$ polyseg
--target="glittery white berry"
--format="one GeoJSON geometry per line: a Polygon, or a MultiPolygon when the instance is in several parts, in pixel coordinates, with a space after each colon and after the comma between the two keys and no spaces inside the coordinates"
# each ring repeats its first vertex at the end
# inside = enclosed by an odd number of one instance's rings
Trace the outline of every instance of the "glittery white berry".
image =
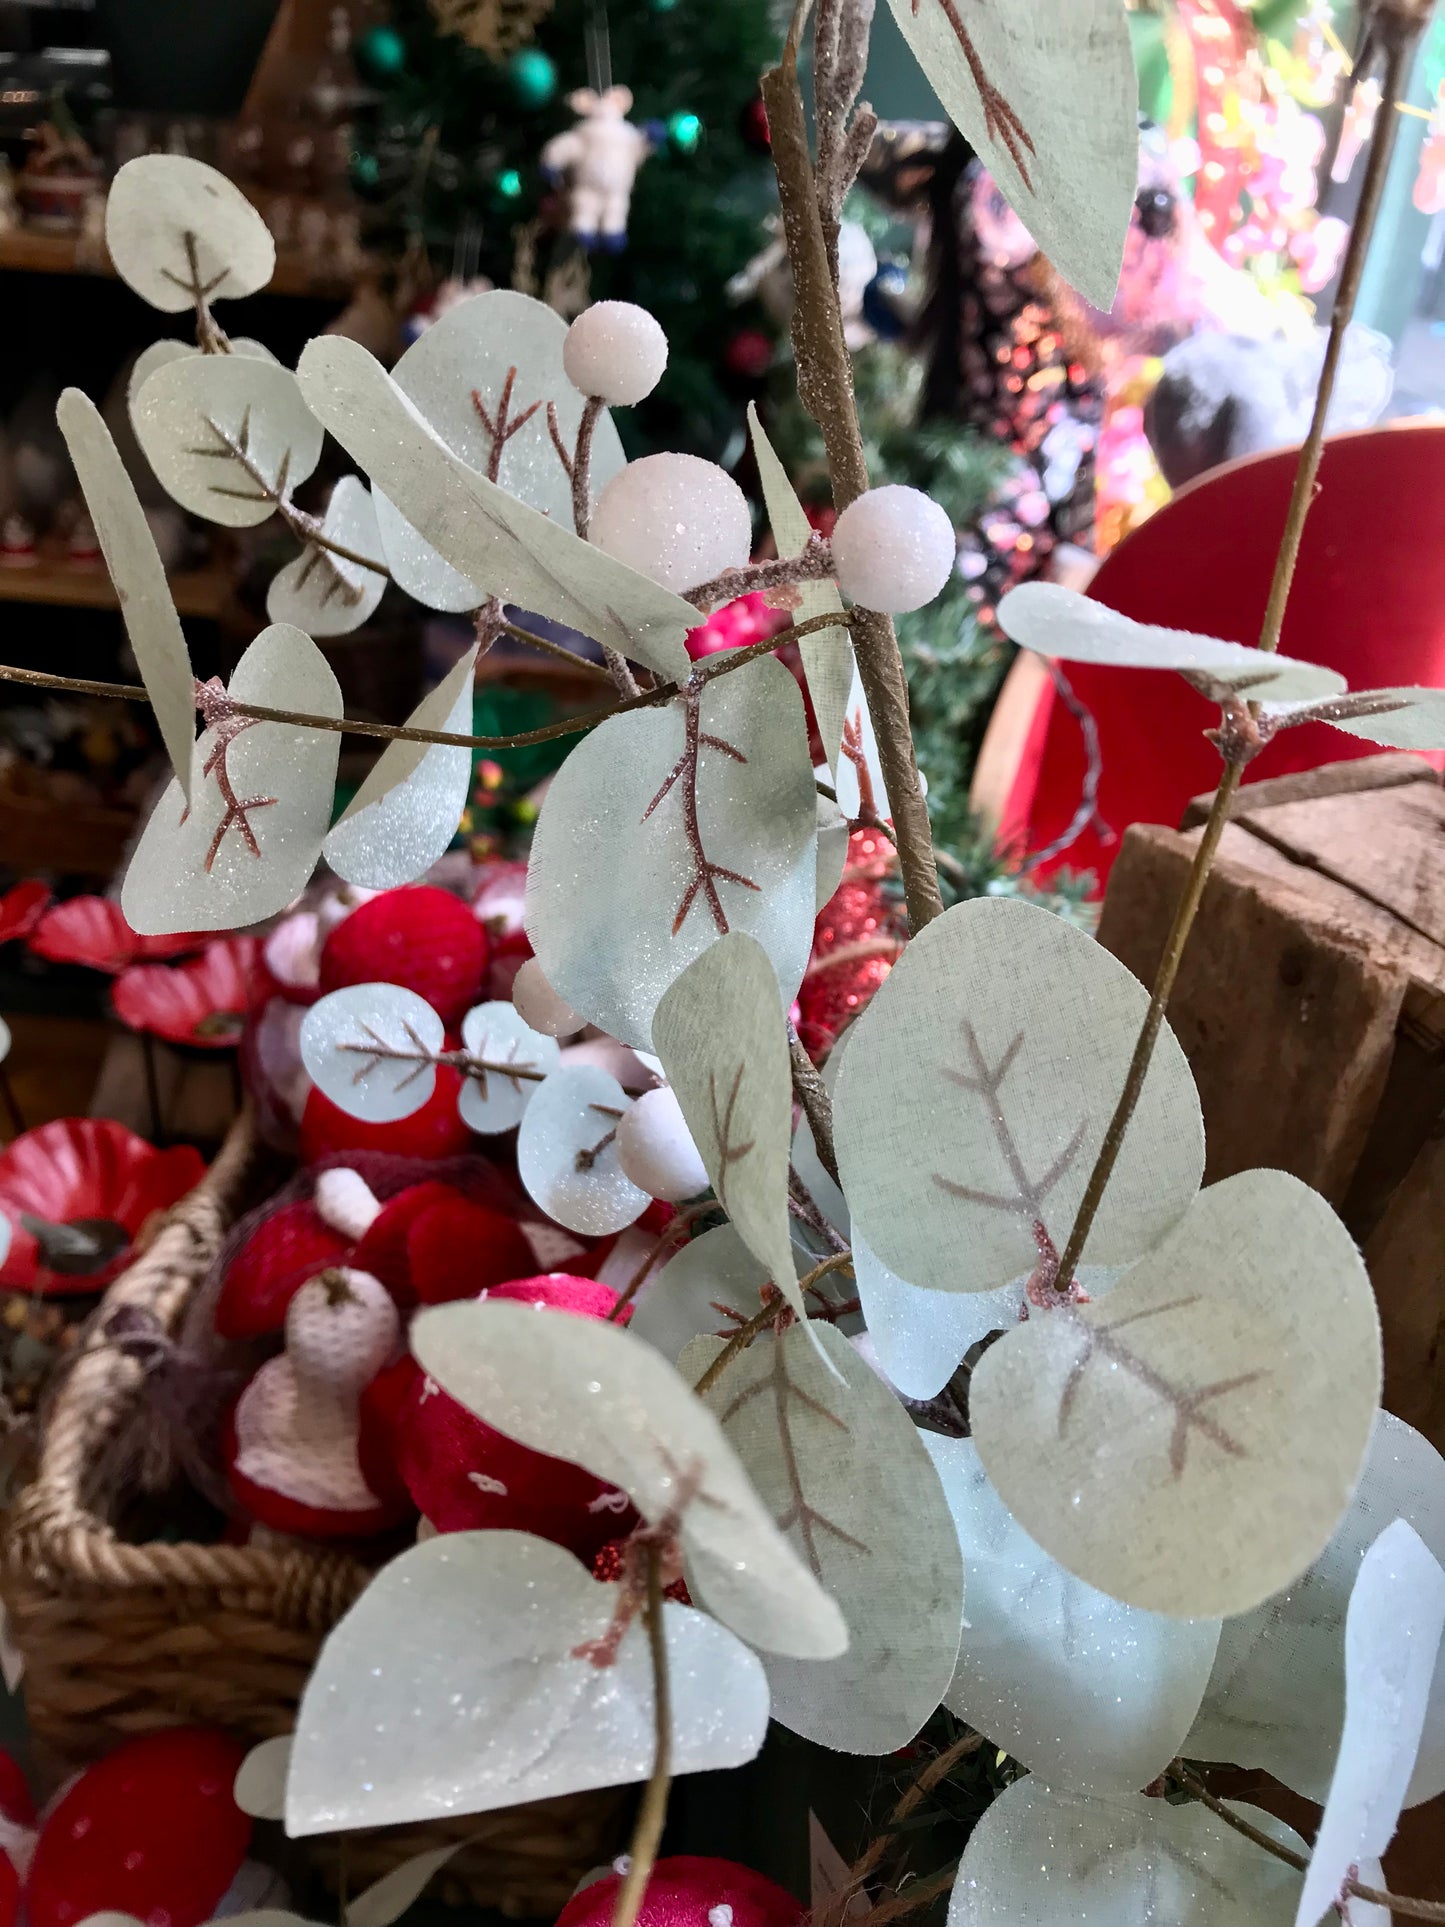
{"type": "Polygon", "coordinates": [[[549,982],[536,959],[527,959],[519,968],[513,983],[512,996],[514,1007],[525,1023],[533,1030],[545,1036],[564,1037],[573,1035],[585,1028],[586,1020],[566,1003],[549,982]]]}
{"type": "Polygon", "coordinates": [[[910,612],[934,600],[947,582],[955,563],[957,543],[951,520],[939,505],[920,491],[902,485],[887,485],[868,491],[851,503],[839,514],[832,537],[833,559],[839,585],[850,599],[866,608],[893,614],[910,612]]]}
{"type": "Polygon", "coordinates": [[[650,312],[634,304],[620,301],[602,301],[585,310],[571,324],[563,345],[563,367],[568,378],[582,394],[598,397],[609,405],[634,405],[650,394],[663,374],[668,358],[668,342],[662,327],[650,312]]]}
{"type": "Polygon", "coordinates": [[[675,1203],[695,1197],[709,1186],[708,1175],[686,1123],[674,1091],[665,1086],[642,1095],[619,1122],[617,1129],[617,1153],[623,1172],[633,1183],[656,1199],[675,1203]]]}
{"type": "Polygon", "coordinates": [[[680,591],[703,584],[724,571],[746,564],[751,549],[751,517],[742,490],[721,467],[697,457],[676,452],[647,456],[624,467],[603,489],[592,519],[590,537],[597,546],[667,588],[680,591]]]}

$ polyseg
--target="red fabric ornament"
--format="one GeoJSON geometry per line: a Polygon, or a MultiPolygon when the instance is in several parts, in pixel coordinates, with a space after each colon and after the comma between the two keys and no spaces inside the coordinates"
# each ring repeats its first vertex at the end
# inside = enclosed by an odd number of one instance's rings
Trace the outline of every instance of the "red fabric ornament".
{"type": "Polygon", "coordinates": [[[232,1497],[247,1519],[290,1537],[323,1541],[361,1541],[395,1529],[414,1513],[415,1506],[394,1477],[386,1481],[391,1491],[384,1495],[372,1489],[378,1503],[372,1507],[341,1510],[308,1504],[241,1474],[236,1463],[239,1448],[234,1411],[228,1416],[222,1437],[222,1452],[232,1497]]]}
{"type": "Polygon", "coordinates": [[[30,938],[30,948],[39,955],[55,963],[73,963],[115,974],[137,962],[165,960],[200,949],[208,940],[201,932],[142,937],[130,927],[116,902],[100,896],[78,896],[54,907],[41,917],[30,938]]]}
{"type": "Polygon", "coordinates": [[[0,943],[28,936],[36,926],[50,900],[51,893],[47,884],[31,880],[19,883],[0,897],[0,943]]]}
{"type": "Polygon", "coordinates": [[[452,1194],[416,1215],[407,1237],[407,1265],[411,1290],[422,1303],[435,1304],[476,1297],[486,1288],[505,1285],[531,1269],[536,1260],[521,1227],[511,1219],[452,1194]]]}
{"type": "Polygon", "coordinates": [[[261,1221],[228,1266],[216,1304],[214,1320],[217,1332],[223,1337],[240,1340],[281,1333],[290,1301],[308,1278],[347,1259],[348,1241],[324,1222],[310,1201],[299,1200],[283,1205],[261,1221]]]}
{"type": "Polygon", "coordinates": [[[766,107],[760,95],[754,97],[745,105],[739,118],[739,130],[745,145],[754,153],[765,154],[771,150],[771,134],[766,107]]]}
{"type": "MultiPolygon", "coordinates": [[[[683,1854],[658,1860],[650,1875],[638,1917],[638,1927],[725,1927],[771,1927],[797,1927],[806,1911],[791,1893],[752,1869],[724,1859],[683,1854]],[[716,1910],[726,1907],[731,1913],[720,1921],[716,1910]]],[[[609,1927],[621,1879],[613,1872],[576,1893],[558,1917],[556,1927],[609,1927]]]]}
{"type": "Polygon", "coordinates": [[[356,1267],[380,1279],[403,1309],[416,1304],[416,1296],[411,1283],[409,1245],[410,1234],[419,1218],[430,1210],[453,1202],[459,1194],[446,1183],[430,1180],[404,1188],[384,1204],[381,1211],[355,1247],[352,1260],[356,1267]]]}
{"type": "Polygon", "coordinates": [[[883,891],[882,880],[890,873],[896,860],[892,846],[879,831],[859,830],[850,837],[846,877],[817,919],[812,956],[799,995],[799,1035],[811,1055],[822,1056],[860,1013],[892,969],[903,944],[898,910],[883,891]]]}
{"type": "Polygon", "coordinates": [[[37,1845],[27,1890],[29,1927],[68,1927],[97,1912],[121,1912],[157,1927],[198,1927],[212,1916],[246,1857],[253,1821],[236,1806],[232,1788],[247,1748],[224,1733],[205,1727],[177,1727],[131,1739],[82,1775],[51,1811],[37,1845]]]}
{"type": "Polygon", "coordinates": [[[487,934],[468,906],[446,891],[423,885],[385,892],[359,907],[333,929],[322,948],[319,983],[323,994],[351,985],[384,982],[412,990],[430,1003],[450,1028],[479,998],[488,958],[487,934]]]}
{"type": "MultiPolygon", "coordinates": [[[[638,1520],[626,1496],[576,1465],[533,1451],[493,1429],[423,1376],[403,1411],[398,1430],[398,1468],[419,1510],[442,1532],[477,1529],[508,1529],[529,1532],[568,1548],[588,1564],[605,1542],[627,1534],[638,1520]]],[[[539,1304],[582,1316],[604,1317],[616,1304],[618,1294],[592,1280],[568,1274],[551,1274],[501,1285],[488,1295],[539,1304]]]]}
{"type": "Polygon", "coordinates": [[[152,1215],[168,1209],[205,1176],[205,1162],[192,1146],[179,1146],[161,1152],[114,1120],[66,1118],[26,1131],[0,1152],[0,1212],[11,1222],[11,1246],[0,1268],[0,1284],[45,1295],[99,1291],[130,1263],[135,1239],[152,1215]],[[81,1274],[51,1269],[35,1236],[22,1225],[21,1213],[50,1224],[93,1224],[118,1227],[126,1235],[104,1264],[81,1274]]]}
{"type": "Polygon", "coordinates": [[[378,1151],[403,1156],[433,1159],[457,1155],[472,1146],[472,1135],[456,1110],[462,1079],[454,1068],[444,1065],[437,1068],[435,1089],[426,1104],[408,1118],[380,1124],[353,1118],[314,1087],[308,1094],[300,1128],[300,1153],[303,1163],[313,1163],[331,1154],[358,1151],[378,1151]]]}
{"type": "Polygon", "coordinates": [[[363,1478],[377,1498],[411,1512],[415,1509],[399,1468],[400,1437],[403,1420],[422,1377],[420,1368],[409,1352],[383,1368],[363,1391],[360,1398],[357,1455],[363,1478]]]}
{"type": "Polygon", "coordinates": [[[209,944],[199,958],[174,966],[155,964],[132,966],[119,974],[110,997],[116,1014],[131,1030],[148,1032],[174,1044],[223,1049],[238,1045],[254,998],[258,942],[251,938],[235,938],[209,944]]]}

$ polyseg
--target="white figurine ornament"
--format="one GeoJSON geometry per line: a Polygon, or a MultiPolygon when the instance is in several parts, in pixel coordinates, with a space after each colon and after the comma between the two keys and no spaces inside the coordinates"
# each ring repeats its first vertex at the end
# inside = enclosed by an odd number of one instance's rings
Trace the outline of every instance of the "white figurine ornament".
{"type": "Polygon", "coordinates": [[[569,229],[586,249],[618,253],[625,247],[630,198],[636,174],[652,145],[646,133],[625,119],[634,99],[626,86],[613,86],[600,93],[586,87],[570,94],[567,103],[580,118],[572,128],[550,140],[542,149],[540,163],[544,176],[566,180],[569,229]]]}

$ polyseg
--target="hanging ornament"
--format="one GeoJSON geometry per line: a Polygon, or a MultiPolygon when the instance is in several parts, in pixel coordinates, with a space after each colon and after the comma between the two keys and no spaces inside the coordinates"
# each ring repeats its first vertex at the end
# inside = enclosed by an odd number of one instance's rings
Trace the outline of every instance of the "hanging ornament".
{"type": "Polygon", "coordinates": [[[523,48],[513,54],[508,64],[508,81],[514,97],[524,108],[535,109],[545,105],[553,98],[557,88],[557,70],[551,58],[539,48],[523,48]]]}
{"type": "Polygon", "coordinates": [[[406,68],[407,52],[405,38],[393,27],[383,23],[368,28],[356,41],[354,51],[356,65],[367,79],[377,84],[396,78],[406,68]]]}
{"type": "Polygon", "coordinates": [[[734,333],[726,342],[723,349],[724,364],[729,373],[748,381],[757,381],[766,374],[772,363],[773,345],[771,337],[760,328],[743,328],[734,333]]]}
{"type": "Polygon", "coordinates": [[[565,187],[568,227],[585,248],[617,253],[624,248],[631,191],[637,170],[650,151],[649,137],[625,118],[634,98],[625,86],[609,86],[602,91],[584,87],[568,96],[568,104],[580,118],[573,127],[545,144],[540,159],[543,175],[565,187]]]}
{"type": "Polygon", "coordinates": [[[756,95],[744,105],[739,118],[739,132],[744,143],[753,153],[766,154],[771,150],[771,138],[766,107],[760,95],[756,95]]]}
{"type": "Polygon", "coordinates": [[[1431,217],[1445,211],[1445,102],[1438,101],[1431,115],[1421,153],[1418,173],[1412,193],[1412,203],[1418,211],[1431,217]]]}
{"type": "Polygon", "coordinates": [[[1346,107],[1342,131],[1336,157],[1331,170],[1331,181],[1341,184],[1348,180],[1360,151],[1370,141],[1382,98],[1381,82],[1372,76],[1358,83],[1346,107]]]}
{"type": "Polygon", "coordinates": [[[703,123],[696,113],[687,110],[680,110],[669,116],[665,124],[669,147],[676,153],[686,156],[696,151],[704,133],[703,123]]]}
{"type": "Polygon", "coordinates": [[[455,36],[495,60],[503,60],[532,40],[537,26],[551,12],[552,0],[428,0],[439,32],[455,36]]]}

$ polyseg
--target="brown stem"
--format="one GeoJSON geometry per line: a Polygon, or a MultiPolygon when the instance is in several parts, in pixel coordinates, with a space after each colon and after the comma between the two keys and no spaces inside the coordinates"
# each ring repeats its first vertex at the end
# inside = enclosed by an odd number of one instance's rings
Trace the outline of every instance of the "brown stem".
{"type": "Polygon", "coordinates": [[[672,1729],[670,1684],[666,1638],[661,1547],[650,1543],[647,1548],[647,1595],[646,1618],[654,1687],[655,1749],[653,1768],[640,1804],[631,1839],[628,1869],[619,1889],[612,1918],[612,1927],[634,1927],[660,1845],[666,1818],[671,1772],[672,1729]]]}
{"type": "Polygon", "coordinates": [[[580,418],[574,453],[568,466],[568,472],[571,483],[575,533],[584,540],[588,536],[591,512],[590,487],[590,465],[595,429],[604,405],[600,398],[588,396],[580,418]]]}
{"type": "MultiPolygon", "coordinates": [[[[1383,99],[1372,137],[1363,194],[1348,245],[1309,434],[1302,449],[1258,647],[1267,652],[1277,649],[1306,519],[1314,496],[1328,415],[1345,331],[1351,317],[1379,205],[1395,133],[1395,107],[1418,25],[1396,21],[1388,33],[1383,99]]],[[[1157,970],[1148,1009],[1121,1093],[1061,1258],[1057,1280],[1066,1290],[1079,1261],[1141,1093],[1153,1051],[1217,848],[1247,761],[1262,742],[1256,733],[1253,747],[1244,739],[1255,710],[1226,718],[1221,737],[1228,757],[1157,970]]]]}
{"type": "Polygon", "coordinates": [[[767,591],[801,582],[830,579],[834,573],[831,544],[814,533],[797,555],[746,564],[723,572],[709,581],[682,592],[684,598],[704,613],[744,594],[767,591]]]}
{"type": "Polygon", "coordinates": [[[224,272],[209,286],[203,284],[200,276],[196,233],[187,229],[184,238],[190,280],[188,290],[194,302],[197,344],[204,354],[232,353],[228,337],[215,320],[209,305],[209,296],[225,278],[224,272]]]}
{"type": "Polygon", "coordinates": [[[659,1235],[643,1261],[636,1269],[607,1314],[607,1322],[617,1322],[637,1295],[650,1273],[669,1248],[682,1242],[684,1234],[702,1217],[716,1209],[714,1202],[710,1199],[678,1211],[659,1235]]]}
{"type": "Polygon", "coordinates": [[[1363,187],[1341,273],[1310,429],[1299,459],[1285,529],[1277,558],[1259,645],[1266,652],[1277,649],[1308,512],[1315,492],[1327,419],[1347,327],[1351,321],[1392,154],[1398,116],[1395,112],[1420,24],[1397,21],[1385,35],[1386,53],[1381,100],[1372,135],[1363,187]]]}
{"type": "MultiPolygon", "coordinates": [[[[733,1360],[750,1346],[754,1338],[770,1325],[781,1319],[794,1316],[780,1296],[766,1302],[757,1314],[730,1336],[723,1349],[704,1371],[693,1387],[694,1393],[700,1397],[713,1387],[733,1360]]],[[[851,1267],[852,1255],[846,1248],[821,1261],[797,1283],[804,1294],[830,1272],[851,1267]]]]}
{"type": "Polygon", "coordinates": [[[951,1888],[956,1882],[959,1862],[953,1862],[936,1873],[906,1886],[901,1891],[859,1917],[854,1927],[886,1927],[888,1923],[917,1911],[951,1888]]]}
{"type": "Polygon", "coordinates": [[[825,1909],[819,1911],[816,1927],[841,1927],[849,1900],[858,1893],[882,1861],[889,1841],[931,1790],[945,1779],[960,1760],[978,1750],[984,1742],[980,1734],[968,1732],[927,1763],[901,1794],[885,1826],[873,1838],[864,1852],[851,1868],[844,1883],[830,1898],[825,1909]]]}
{"type": "Polygon", "coordinates": [[[831,1100],[821,1076],[790,1022],[788,1038],[793,1090],[808,1122],[819,1161],[836,1184],[839,1180],[833,1136],[831,1100]]]}
{"type": "MultiPolygon", "coordinates": [[[[835,505],[840,512],[868,488],[868,475],[857,417],[850,361],[810,155],[805,112],[797,75],[796,42],[790,37],[779,66],[763,76],[762,87],[796,293],[792,329],[800,399],[823,435],[835,505]]],[[[855,607],[851,624],[859,669],[874,729],[898,845],[911,928],[915,934],[943,910],[927,810],[913,747],[906,680],[891,617],[855,607]]]]}
{"type": "MultiPolygon", "coordinates": [[[[1178,1759],[1168,1769],[1168,1774],[1226,1824],[1276,1858],[1300,1871],[1306,1871],[1309,1859],[1254,1825],[1219,1799],[1178,1759]]],[[[1396,1895],[1349,1878],[1344,1882],[1342,1894],[1382,1907],[1398,1918],[1438,1923],[1445,1922],[1445,1903],[1396,1895]]]]}
{"type": "MultiPolygon", "coordinates": [[[[232,702],[232,713],[259,721],[272,721],[337,734],[363,736],[388,741],[401,740],[473,749],[497,749],[526,746],[581,733],[617,715],[667,703],[683,693],[685,684],[669,681],[616,704],[516,735],[489,737],[353,720],[232,702]]],[[[145,686],[63,676],[0,664],[0,681],[122,700],[150,702],[145,686]]],[[[740,649],[719,652],[691,672],[707,681],[738,670],[764,654],[771,654],[794,637],[847,626],[831,615],[817,618],[740,649]]]]}

